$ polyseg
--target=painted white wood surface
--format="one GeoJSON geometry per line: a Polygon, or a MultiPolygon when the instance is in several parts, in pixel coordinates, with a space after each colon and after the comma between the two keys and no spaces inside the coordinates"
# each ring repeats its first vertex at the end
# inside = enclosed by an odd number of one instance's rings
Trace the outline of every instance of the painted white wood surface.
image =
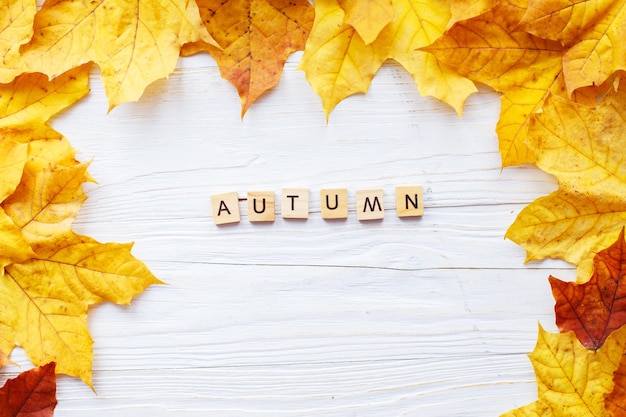
{"type": "MultiPolygon", "coordinates": [[[[326,124],[321,103],[297,68],[298,54],[289,59],[280,85],[251,108],[242,121],[236,90],[220,77],[214,61],[206,55],[182,59],[175,74],[149,88],[139,103],[124,104],[106,115],[107,102],[95,70],[89,97],[52,122],[78,150],[80,160],[93,160],[90,171],[99,184],[87,186],[88,196],[74,229],[103,241],[135,242],[133,253],[168,285],[151,287],[129,307],[102,305],[90,310],[89,326],[95,341],[94,392],[74,378],[59,377],[57,417],[184,416],[256,417],[320,416],[494,416],[536,399],[534,373],[526,356],[535,345],[538,322],[555,331],[548,275],[574,279],[574,269],[555,260],[524,265],[524,250],[502,237],[524,205],[556,188],[554,179],[529,166],[501,170],[495,128],[499,110],[499,96],[485,89],[468,100],[462,120],[442,102],[420,96],[407,72],[390,62],[377,75],[368,94],[351,97],[338,105],[326,124]],[[283,187],[302,187],[311,189],[311,215],[308,221],[286,221],[278,216],[274,224],[250,224],[242,201],[242,222],[221,228],[212,224],[210,194],[232,191],[274,190],[278,194],[283,187]],[[387,205],[383,222],[358,223],[353,205],[347,221],[323,221],[320,215],[319,188],[347,187],[351,204],[357,189],[383,188],[387,205]],[[395,185],[424,185],[426,213],[422,219],[397,219],[393,199],[395,185]]],[[[19,350],[11,357],[25,368],[31,366],[19,350]]],[[[5,368],[2,378],[16,374],[17,368],[5,368]]]]}

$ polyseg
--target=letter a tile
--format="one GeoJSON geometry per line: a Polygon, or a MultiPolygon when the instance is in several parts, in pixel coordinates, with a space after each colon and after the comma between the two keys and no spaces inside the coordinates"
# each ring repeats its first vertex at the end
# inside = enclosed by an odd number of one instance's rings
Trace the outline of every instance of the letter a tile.
{"type": "Polygon", "coordinates": [[[247,192],[248,214],[248,218],[250,222],[274,222],[275,218],[275,195],[273,191],[256,191],[256,192],[247,192]]]}
{"type": "Polygon", "coordinates": [[[398,186],[396,189],[396,208],[398,217],[404,217],[423,216],[424,212],[423,199],[423,187],[419,186],[398,186]]]}
{"type": "Polygon", "coordinates": [[[383,189],[374,189],[372,190],[358,190],[356,193],[356,197],[357,219],[361,221],[374,220],[379,220],[384,218],[384,210],[383,189]]]}
{"type": "Polygon", "coordinates": [[[240,222],[240,217],[238,193],[236,192],[213,195],[211,197],[213,220],[216,225],[240,222]]]}

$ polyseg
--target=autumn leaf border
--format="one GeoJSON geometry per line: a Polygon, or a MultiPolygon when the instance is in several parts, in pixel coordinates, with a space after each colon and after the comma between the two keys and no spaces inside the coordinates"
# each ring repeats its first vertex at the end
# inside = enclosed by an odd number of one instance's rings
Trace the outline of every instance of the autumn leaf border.
{"type": "MultiPolygon", "coordinates": [[[[476,84],[486,84],[501,95],[502,106],[500,119],[496,128],[504,167],[535,162],[543,170],[541,143],[533,139],[535,126],[539,125],[544,105],[560,100],[591,114],[622,90],[624,63],[608,67],[591,59],[579,66],[582,45],[595,42],[598,53],[605,41],[612,42],[613,32],[598,34],[596,26],[606,24],[607,19],[617,20],[617,12],[611,6],[600,10],[603,15],[584,21],[574,29],[551,8],[558,2],[548,2],[539,7],[537,0],[495,0],[438,2],[439,16],[429,15],[431,30],[426,37],[416,33],[415,42],[408,45],[401,42],[408,28],[394,22],[394,13],[401,13],[402,19],[410,22],[418,12],[405,9],[410,0],[383,1],[376,5],[386,10],[371,28],[357,13],[365,13],[349,1],[319,0],[315,2],[315,23],[309,11],[287,19],[308,40],[282,45],[272,82],[258,87],[250,77],[241,85],[241,71],[252,73],[252,67],[275,56],[259,56],[257,60],[243,61],[256,55],[254,49],[245,54],[229,48],[231,39],[219,37],[211,18],[214,14],[207,0],[187,1],[177,11],[183,40],[174,46],[176,54],[187,45],[186,54],[205,50],[226,63],[219,67],[225,77],[236,86],[242,101],[242,116],[256,98],[266,93],[278,82],[286,56],[297,50],[305,50],[300,65],[312,87],[320,95],[327,118],[337,103],[356,93],[366,93],[373,76],[388,59],[396,60],[414,77],[419,91],[448,103],[460,114],[466,98],[476,90],[476,84]],[[325,72],[338,70],[325,64],[329,57],[336,57],[340,66],[349,61],[355,66],[345,70],[356,82],[340,84],[340,76],[329,82],[325,72]],[[511,66],[499,66],[498,56],[515,55],[511,66]],[[329,33],[328,26],[330,21],[336,29],[329,33]]],[[[6,188],[2,200],[2,223],[12,230],[10,237],[22,249],[6,252],[0,259],[4,275],[17,284],[24,264],[37,269],[36,263],[58,262],[59,250],[67,256],[85,246],[101,245],[87,237],[74,235],[68,227],[57,231],[53,240],[45,239],[46,231],[21,223],[15,208],[32,193],[44,193],[43,177],[59,177],[69,170],[83,169],[82,178],[69,193],[75,197],[66,205],[70,222],[82,202],[81,183],[90,180],[85,167],[73,160],[73,152],[56,155],[63,160],[47,161],[49,165],[41,171],[27,167],[24,158],[29,137],[64,140],[44,123],[51,114],[40,120],[32,120],[6,111],[0,118],[0,130],[14,139],[7,145],[22,166],[18,183],[6,188]]],[[[56,9],[62,1],[45,3],[39,11],[27,2],[19,19],[9,20],[0,32],[0,53],[3,57],[0,74],[4,87],[18,90],[32,88],[32,70],[56,68],[46,75],[52,78],[66,76],[56,57],[42,52],[42,35],[60,36],[44,25],[58,17],[56,9]],[[54,65],[47,65],[46,59],[53,59],[54,65]]],[[[626,226],[626,193],[619,186],[608,215],[599,232],[604,237],[586,245],[586,252],[570,256],[558,251],[542,253],[529,252],[528,261],[551,257],[577,263],[581,282],[588,276],[592,256],[626,226]]],[[[116,68],[103,66],[114,62],[89,53],[69,64],[66,71],[94,60],[103,70],[111,107],[125,102],[138,100],[147,85],[173,71],[171,54],[168,49],[169,62],[157,75],[126,84],[106,79],[116,68]]],[[[560,201],[574,205],[589,198],[597,188],[590,186],[583,194],[576,186],[562,183],[560,201]]],[[[506,235],[523,246],[528,242],[544,239],[537,229],[527,228],[522,239],[509,230],[506,235]]],[[[535,404],[515,415],[548,415],[544,404],[535,404]]],[[[90,385],[90,366],[87,374],[78,369],[68,370],[61,361],[56,370],[79,376],[90,385]]],[[[94,294],[89,303],[106,301],[127,302],[132,296],[121,299],[94,294]]],[[[3,333],[0,337],[0,350],[11,351],[14,341],[3,333]]],[[[6,0],[1,6],[12,17],[17,2],[6,0]]],[[[146,270],[144,282],[139,290],[159,281],[146,270]]],[[[54,358],[33,354],[33,362],[41,365],[54,358]]],[[[570,5],[571,12],[585,12],[583,3],[570,5]]],[[[252,16],[249,8],[238,6],[237,10],[252,16]]],[[[86,11],[86,21],[98,12],[86,11]]],[[[581,231],[569,231],[575,240],[581,231]]],[[[129,252],[129,247],[110,249],[129,252]]],[[[245,31],[245,36],[249,41],[253,34],[245,31]]],[[[271,9],[284,10],[267,2],[271,9]]],[[[613,42],[610,47],[621,47],[621,43],[613,42]]],[[[60,107],[72,106],[73,99],[60,107]]],[[[43,95],[40,104],[48,106],[43,95]]]]}

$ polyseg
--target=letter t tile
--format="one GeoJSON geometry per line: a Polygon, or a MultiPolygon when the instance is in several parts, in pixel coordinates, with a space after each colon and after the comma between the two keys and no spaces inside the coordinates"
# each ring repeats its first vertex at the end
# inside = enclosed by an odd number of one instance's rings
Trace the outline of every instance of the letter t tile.
{"type": "Polygon", "coordinates": [[[309,190],[300,188],[286,188],[282,190],[281,207],[282,217],[286,219],[308,219],[309,211],[309,190]]]}

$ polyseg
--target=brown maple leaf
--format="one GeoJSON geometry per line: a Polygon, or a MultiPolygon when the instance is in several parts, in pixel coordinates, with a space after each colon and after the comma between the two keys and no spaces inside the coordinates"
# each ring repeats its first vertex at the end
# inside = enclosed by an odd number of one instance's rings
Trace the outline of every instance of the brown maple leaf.
{"type": "Polygon", "coordinates": [[[48,417],[52,416],[57,403],[56,396],[56,386],[55,363],[53,362],[44,366],[25,371],[13,379],[8,380],[0,390],[0,417],[48,417]]]}
{"type": "Polygon", "coordinates": [[[573,330],[583,346],[589,349],[598,349],[610,334],[626,323],[626,280],[624,276],[626,272],[626,243],[624,239],[624,230],[622,229],[617,241],[594,257],[594,273],[588,281],[582,284],[562,281],[552,276],[549,279],[553,295],[556,301],[555,309],[557,325],[562,332],[573,330]]]}

